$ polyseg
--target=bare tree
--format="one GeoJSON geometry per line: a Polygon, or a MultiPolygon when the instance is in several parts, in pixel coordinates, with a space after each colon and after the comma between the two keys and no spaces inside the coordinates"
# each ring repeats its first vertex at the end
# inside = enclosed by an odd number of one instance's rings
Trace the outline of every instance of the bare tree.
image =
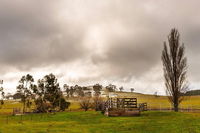
{"type": "Polygon", "coordinates": [[[93,107],[95,110],[96,111],[101,111],[103,107],[103,99],[101,97],[97,97],[97,96],[93,98],[93,107]]]}
{"type": "Polygon", "coordinates": [[[182,94],[186,92],[188,87],[186,79],[188,77],[186,76],[187,70],[187,60],[185,56],[185,49],[184,44],[181,45],[179,39],[180,41],[180,35],[177,29],[172,29],[170,34],[168,37],[168,47],[165,41],[164,44],[164,48],[162,52],[162,58],[164,74],[166,90],[168,96],[170,101],[173,105],[174,107],[174,111],[178,112],[178,109],[179,105],[183,99],[183,95],[182,94]]]}
{"type": "Polygon", "coordinates": [[[82,97],[79,103],[79,104],[81,108],[82,110],[83,108],[86,112],[91,106],[90,99],[89,97],[83,97],[83,99],[82,97]]]}

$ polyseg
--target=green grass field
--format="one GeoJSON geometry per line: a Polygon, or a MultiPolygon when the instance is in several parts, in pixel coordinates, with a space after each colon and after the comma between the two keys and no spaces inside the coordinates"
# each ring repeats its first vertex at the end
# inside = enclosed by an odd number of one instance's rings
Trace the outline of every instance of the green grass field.
{"type": "Polygon", "coordinates": [[[66,112],[58,113],[54,115],[42,114],[29,115],[23,116],[21,121],[21,116],[9,116],[7,121],[6,115],[0,116],[0,133],[80,133],[78,132],[85,133],[134,133],[132,132],[139,133],[200,133],[200,114],[194,113],[186,113],[164,112],[150,112],[152,111],[142,113],[140,117],[107,117],[98,112],[91,111],[85,112],[66,112]]]}
{"type": "MultiPolygon", "coordinates": [[[[200,113],[189,113],[161,112],[154,112],[152,111],[144,112],[138,117],[107,117],[103,115],[99,112],[89,111],[88,112],[80,111],[79,106],[77,99],[70,99],[71,104],[69,108],[66,112],[56,113],[55,115],[49,114],[34,114],[19,116],[14,116],[10,115],[12,112],[12,108],[22,108],[22,104],[20,102],[12,101],[5,101],[5,104],[1,107],[0,112],[0,133],[62,133],[119,133],[133,133],[131,132],[140,133],[200,133],[200,113]]],[[[136,93],[130,93],[118,92],[118,97],[135,97],[138,99],[138,103],[147,102],[151,108],[167,108],[171,107],[171,106],[166,96],[159,96],[147,95],[136,93]]],[[[186,97],[181,106],[182,108],[192,107],[200,110],[200,96],[192,96],[190,97],[186,97]]]]}

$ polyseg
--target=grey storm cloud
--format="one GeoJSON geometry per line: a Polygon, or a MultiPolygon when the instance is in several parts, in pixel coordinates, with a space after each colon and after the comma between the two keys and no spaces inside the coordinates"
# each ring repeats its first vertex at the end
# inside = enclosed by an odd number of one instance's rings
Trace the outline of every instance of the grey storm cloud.
{"type": "MultiPolygon", "coordinates": [[[[88,0],[60,0],[56,1],[50,0],[0,0],[0,65],[13,67],[20,70],[29,70],[29,68],[41,68],[50,65],[61,64],[65,64],[79,60],[83,60],[87,59],[92,61],[87,66],[93,65],[98,67],[95,70],[101,73],[99,76],[112,77],[114,76],[119,78],[131,77],[140,78],[158,65],[161,67],[161,53],[163,46],[163,42],[166,41],[171,28],[178,28],[181,35],[181,41],[185,43],[189,66],[189,72],[192,78],[196,83],[200,77],[196,72],[200,66],[199,60],[200,56],[199,49],[200,51],[200,17],[198,13],[200,2],[196,0],[175,0],[161,0],[163,1],[153,0],[144,1],[138,0],[109,0],[111,1],[104,0],[100,1],[88,0]],[[93,27],[96,27],[100,33],[94,42],[91,36],[96,33],[90,32],[93,27]],[[96,43],[102,47],[95,48],[96,43]],[[104,40],[103,44],[100,39],[104,40]],[[100,50],[102,52],[94,52],[100,50]]],[[[84,79],[92,80],[88,76],[84,79]]],[[[6,71],[5,68],[0,71],[6,71]]]]}
{"type": "Polygon", "coordinates": [[[14,1],[6,1],[0,2],[0,57],[0,63],[14,66],[21,69],[40,66],[42,64],[49,64],[59,62],[66,62],[74,59],[83,54],[84,48],[80,45],[82,37],[82,33],[78,31],[75,27],[71,28],[71,25],[67,24],[67,21],[64,26],[64,24],[59,22],[54,15],[55,10],[53,6],[47,4],[52,2],[27,1],[18,0],[14,1]]]}

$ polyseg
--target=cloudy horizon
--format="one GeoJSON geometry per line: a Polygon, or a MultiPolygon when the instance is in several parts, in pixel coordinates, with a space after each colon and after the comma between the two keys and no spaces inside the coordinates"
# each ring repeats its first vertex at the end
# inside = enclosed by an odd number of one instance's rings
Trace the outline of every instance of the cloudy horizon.
{"type": "Polygon", "coordinates": [[[164,95],[165,93],[161,58],[161,54],[163,47],[163,42],[166,41],[171,29],[175,27],[179,30],[181,37],[181,41],[185,44],[188,63],[188,80],[190,84],[190,89],[200,89],[198,68],[200,68],[200,64],[198,60],[200,57],[199,48],[200,36],[200,17],[198,11],[200,2],[196,0],[184,0],[180,1],[164,0],[160,1],[154,0],[143,1],[139,0],[129,0],[125,1],[119,0],[103,0],[99,1],[87,0],[62,0],[54,1],[45,0],[41,1],[37,0],[0,0],[0,63],[1,67],[0,72],[0,79],[4,81],[4,86],[6,92],[15,92],[19,80],[23,75],[30,74],[37,80],[50,73],[54,73],[60,82],[61,88],[65,84],[73,85],[77,84],[86,86],[99,83],[105,86],[111,83],[117,85],[117,87],[124,86],[126,91],[130,91],[130,88],[135,88],[135,91],[150,94],[156,93],[164,95]]]}

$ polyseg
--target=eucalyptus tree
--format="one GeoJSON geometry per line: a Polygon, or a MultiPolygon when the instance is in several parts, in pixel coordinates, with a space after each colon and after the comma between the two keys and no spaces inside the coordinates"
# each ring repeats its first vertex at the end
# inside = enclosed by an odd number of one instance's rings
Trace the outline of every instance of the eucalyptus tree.
{"type": "Polygon", "coordinates": [[[80,97],[84,97],[84,94],[83,87],[79,86],[80,85],[75,85],[74,87],[75,91],[78,95],[80,97]]]}
{"type": "Polygon", "coordinates": [[[116,91],[117,88],[116,85],[110,84],[107,86],[106,85],[106,89],[108,92],[112,92],[116,91]]]}
{"type": "Polygon", "coordinates": [[[134,90],[134,88],[129,89],[131,90],[132,93],[134,90]]]}
{"type": "Polygon", "coordinates": [[[93,87],[94,93],[95,91],[95,96],[99,96],[101,93],[101,89],[102,91],[103,86],[99,84],[95,84],[93,87]]]}
{"type": "Polygon", "coordinates": [[[3,83],[3,80],[0,80],[0,85],[1,83],[0,90],[0,99],[1,97],[0,101],[0,105],[3,105],[4,103],[3,98],[4,100],[4,94],[5,96],[3,85],[2,87],[3,83]]]}
{"type": "Polygon", "coordinates": [[[122,85],[119,89],[121,91],[121,93],[124,89],[122,85]]]}
{"type": "Polygon", "coordinates": [[[26,74],[28,75],[22,76],[22,77],[19,81],[19,85],[17,87],[17,93],[20,93],[21,94],[21,98],[20,98],[23,103],[23,113],[25,112],[26,108],[27,107],[25,106],[30,107],[32,103],[31,99],[32,100],[33,89],[37,88],[36,87],[33,83],[34,83],[34,79],[33,76],[30,75],[30,74],[26,74]]]}
{"type": "Polygon", "coordinates": [[[69,94],[72,98],[74,96],[75,88],[74,86],[70,86],[69,94]]]}
{"type": "Polygon", "coordinates": [[[64,110],[68,107],[70,103],[66,102],[64,98],[63,94],[60,88],[57,78],[52,74],[51,74],[44,76],[44,78],[39,80],[38,81],[38,86],[36,90],[35,89],[35,93],[37,97],[35,101],[36,105],[38,111],[42,112],[46,112],[50,110],[64,110]]]}
{"type": "Polygon", "coordinates": [[[66,84],[64,84],[63,87],[67,95],[68,98],[70,94],[70,86],[69,86],[66,84]]]}

